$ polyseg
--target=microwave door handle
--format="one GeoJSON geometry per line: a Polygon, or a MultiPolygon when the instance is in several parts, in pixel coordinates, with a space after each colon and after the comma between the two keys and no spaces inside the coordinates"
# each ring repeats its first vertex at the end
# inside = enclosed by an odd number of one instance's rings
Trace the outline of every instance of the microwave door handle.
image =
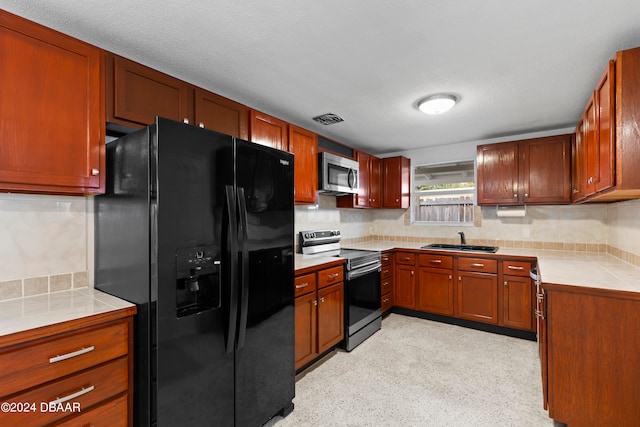
{"type": "Polygon", "coordinates": [[[351,189],[357,188],[357,177],[356,173],[354,169],[349,169],[348,176],[348,184],[351,189]]]}

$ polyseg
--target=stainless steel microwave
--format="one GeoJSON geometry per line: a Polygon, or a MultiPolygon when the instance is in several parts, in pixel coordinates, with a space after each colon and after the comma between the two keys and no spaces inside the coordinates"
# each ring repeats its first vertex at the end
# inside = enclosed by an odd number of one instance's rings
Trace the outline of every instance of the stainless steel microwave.
{"type": "Polygon", "coordinates": [[[320,152],[318,155],[319,162],[318,166],[319,178],[319,191],[325,194],[336,195],[357,194],[358,190],[358,182],[359,166],[358,162],[353,160],[326,152],[320,152]]]}

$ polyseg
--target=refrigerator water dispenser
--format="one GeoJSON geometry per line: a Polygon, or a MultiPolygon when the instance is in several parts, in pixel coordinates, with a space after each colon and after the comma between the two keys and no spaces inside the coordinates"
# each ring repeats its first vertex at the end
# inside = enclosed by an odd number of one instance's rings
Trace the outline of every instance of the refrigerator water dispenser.
{"type": "Polygon", "coordinates": [[[219,253],[217,246],[198,246],[189,248],[181,248],[176,251],[176,303],[177,317],[182,317],[197,314],[203,311],[219,308],[221,301],[221,280],[220,261],[213,258],[219,253]]]}

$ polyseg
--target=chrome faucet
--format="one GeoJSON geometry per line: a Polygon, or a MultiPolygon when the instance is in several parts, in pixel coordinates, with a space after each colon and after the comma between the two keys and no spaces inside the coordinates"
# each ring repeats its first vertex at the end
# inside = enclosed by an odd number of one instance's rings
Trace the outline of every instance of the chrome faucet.
{"type": "Polygon", "coordinates": [[[460,236],[460,242],[463,246],[464,245],[466,244],[466,240],[464,232],[460,231],[458,233],[460,236]]]}

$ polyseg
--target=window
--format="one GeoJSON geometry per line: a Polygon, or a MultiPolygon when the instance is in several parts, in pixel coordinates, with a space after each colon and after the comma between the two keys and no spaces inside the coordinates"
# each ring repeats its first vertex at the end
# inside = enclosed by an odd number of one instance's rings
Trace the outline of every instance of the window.
{"type": "Polygon", "coordinates": [[[413,206],[412,211],[414,223],[460,224],[473,224],[474,220],[475,190],[474,161],[469,161],[434,165],[418,166],[414,168],[414,191],[412,201],[413,206]]]}

